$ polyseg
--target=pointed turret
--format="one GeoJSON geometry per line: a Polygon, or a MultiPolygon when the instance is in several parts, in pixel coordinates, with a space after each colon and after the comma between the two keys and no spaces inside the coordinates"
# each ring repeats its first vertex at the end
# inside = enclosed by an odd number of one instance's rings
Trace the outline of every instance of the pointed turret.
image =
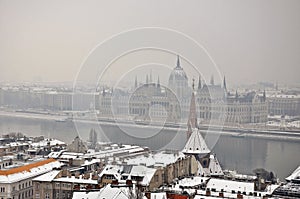
{"type": "Polygon", "coordinates": [[[225,76],[224,75],[223,83],[223,87],[226,92],[227,88],[225,76]]]}
{"type": "Polygon", "coordinates": [[[214,76],[212,75],[211,77],[210,84],[213,85],[214,85],[214,76]]]}
{"type": "Polygon", "coordinates": [[[266,99],[266,93],[264,89],[263,96],[263,100],[265,103],[266,99]]]}
{"type": "Polygon", "coordinates": [[[138,87],[137,76],[135,76],[135,89],[138,87]]]}
{"type": "Polygon", "coordinates": [[[198,88],[199,91],[202,87],[201,78],[201,77],[199,74],[198,88]]]}
{"type": "Polygon", "coordinates": [[[176,68],[181,68],[180,63],[180,59],[178,54],[177,57],[177,61],[176,68]]]}
{"type": "Polygon", "coordinates": [[[146,77],[146,84],[149,84],[149,79],[147,74],[146,77]]]}
{"type": "Polygon", "coordinates": [[[238,95],[238,91],[236,90],[235,98],[237,102],[239,96],[238,95]]]}
{"type": "Polygon", "coordinates": [[[105,94],[105,88],[103,86],[102,95],[103,96],[105,96],[106,92],[105,94]]]}
{"type": "Polygon", "coordinates": [[[157,86],[159,89],[160,87],[160,80],[158,75],[157,86]]]}
{"type": "Polygon", "coordinates": [[[150,70],[150,83],[154,82],[152,80],[152,70],[150,70]]]}

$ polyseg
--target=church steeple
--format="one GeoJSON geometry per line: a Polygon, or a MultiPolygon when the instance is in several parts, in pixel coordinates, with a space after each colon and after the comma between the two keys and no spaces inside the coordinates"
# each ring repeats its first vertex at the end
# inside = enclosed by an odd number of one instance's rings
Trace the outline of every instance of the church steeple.
{"type": "Polygon", "coordinates": [[[177,57],[177,61],[176,68],[181,68],[180,63],[180,59],[178,54],[177,57]]]}
{"type": "Polygon", "coordinates": [[[187,135],[187,139],[189,139],[189,138],[192,133],[193,129],[198,128],[197,118],[196,107],[195,97],[194,90],[194,78],[193,81],[192,85],[193,89],[190,105],[190,109],[189,116],[187,124],[188,128],[187,135]]]}

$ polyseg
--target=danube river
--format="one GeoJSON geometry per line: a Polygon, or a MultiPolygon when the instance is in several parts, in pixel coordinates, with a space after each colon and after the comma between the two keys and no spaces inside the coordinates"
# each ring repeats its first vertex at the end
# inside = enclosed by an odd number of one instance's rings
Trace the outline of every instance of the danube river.
{"type": "MultiPolygon", "coordinates": [[[[70,143],[75,136],[79,135],[82,139],[87,140],[91,128],[95,128],[98,133],[98,141],[109,141],[119,143],[126,143],[147,146],[152,150],[167,149],[175,149],[179,150],[183,148],[186,140],[186,135],[185,130],[179,130],[167,128],[163,129],[152,129],[142,125],[126,128],[121,125],[117,126],[112,124],[100,126],[94,122],[77,122],[76,125],[71,121],[58,121],[46,119],[28,118],[5,116],[0,116],[0,131],[2,135],[9,132],[21,132],[27,135],[36,136],[43,135],[50,138],[56,138],[64,141],[70,143]]],[[[236,170],[242,173],[251,174],[254,168],[264,168],[275,173],[282,180],[290,174],[296,167],[300,165],[300,141],[284,140],[276,140],[260,138],[241,137],[223,134],[212,138],[216,143],[209,144],[219,160],[224,169],[236,170]]]]}

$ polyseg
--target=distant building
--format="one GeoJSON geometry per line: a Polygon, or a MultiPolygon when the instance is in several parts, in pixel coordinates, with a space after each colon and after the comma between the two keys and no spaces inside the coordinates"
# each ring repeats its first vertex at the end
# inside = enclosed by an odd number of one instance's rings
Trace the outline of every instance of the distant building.
{"type": "Polygon", "coordinates": [[[200,115],[199,115],[202,120],[218,120],[223,121],[227,123],[237,124],[252,123],[262,123],[267,122],[268,108],[266,99],[265,95],[261,96],[255,93],[254,91],[240,94],[236,91],[236,93],[232,94],[227,91],[225,78],[224,76],[223,87],[213,84],[209,85],[205,84],[201,87],[201,80],[199,77],[199,84],[197,92],[197,103],[199,107],[200,115]]]}
{"type": "Polygon", "coordinates": [[[267,95],[268,107],[270,116],[271,115],[282,115],[295,116],[299,116],[300,114],[300,95],[277,94],[267,95]]]}
{"type": "Polygon", "coordinates": [[[94,149],[96,148],[98,140],[97,142],[97,131],[96,133],[95,129],[91,129],[90,131],[89,138],[88,143],[89,141],[89,148],[94,149]]]}
{"type": "Polygon", "coordinates": [[[86,153],[88,149],[87,148],[83,141],[78,137],[80,136],[76,136],[72,142],[72,143],[67,146],[67,150],[71,152],[80,153],[86,153]]]}

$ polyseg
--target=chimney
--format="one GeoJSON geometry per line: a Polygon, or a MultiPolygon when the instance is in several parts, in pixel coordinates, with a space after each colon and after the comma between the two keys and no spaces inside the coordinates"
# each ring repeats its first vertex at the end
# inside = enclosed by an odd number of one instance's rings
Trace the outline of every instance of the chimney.
{"type": "Polygon", "coordinates": [[[75,173],[75,178],[78,179],[79,179],[80,175],[80,174],[77,170],[75,173]]]}

